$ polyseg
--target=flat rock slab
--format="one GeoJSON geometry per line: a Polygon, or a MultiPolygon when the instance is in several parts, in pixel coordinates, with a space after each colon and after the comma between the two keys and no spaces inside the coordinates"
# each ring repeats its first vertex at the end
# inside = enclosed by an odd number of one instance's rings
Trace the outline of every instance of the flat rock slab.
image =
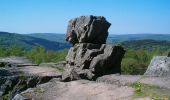
{"type": "Polygon", "coordinates": [[[31,75],[44,76],[56,76],[61,75],[61,71],[60,73],[57,69],[51,67],[45,66],[25,66],[27,67],[22,67],[16,68],[20,71],[23,72],[27,75],[31,75]]]}
{"type": "Polygon", "coordinates": [[[140,82],[146,84],[157,86],[161,88],[165,88],[170,89],[170,77],[144,77],[140,79],[140,82]]]}
{"type": "Polygon", "coordinates": [[[141,75],[125,75],[114,74],[110,75],[107,75],[100,77],[95,81],[99,82],[103,82],[109,84],[113,84],[117,85],[126,86],[140,80],[142,77],[141,75]]]}
{"type": "Polygon", "coordinates": [[[1,65],[0,70],[0,100],[3,100],[4,96],[8,94],[10,91],[9,98],[7,99],[11,100],[16,94],[20,93],[28,88],[30,88],[34,87],[39,84],[45,83],[52,79],[53,78],[57,78],[61,77],[61,73],[57,68],[53,68],[49,66],[39,66],[35,64],[33,64],[27,59],[23,57],[9,57],[5,58],[0,58],[1,65]]]}
{"type": "Polygon", "coordinates": [[[129,85],[137,81],[142,83],[154,86],[160,86],[158,87],[168,88],[168,87],[170,84],[169,78],[167,77],[148,77],[140,75],[119,75],[115,74],[113,75],[106,75],[101,77],[97,79],[97,82],[93,81],[84,80],[80,80],[68,82],[60,82],[56,79],[55,78],[50,81],[50,82],[39,85],[38,86],[34,88],[30,88],[20,94],[19,93],[16,97],[39,100],[152,100],[152,99],[148,97],[142,98],[134,98],[134,89],[128,86],[129,85]]]}
{"type": "Polygon", "coordinates": [[[170,77],[152,77],[148,76],[136,75],[121,75],[114,74],[110,75],[106,75],[98,78],[97,81],[98,82],[105,82],[105,83],[118,85],[125,86],[133,83],[139,81],[137,82],[142,82],[140,83],[156,86],[162,88],[170,89],[170,77]]]}
{"type": "Polygon", "coordinates": [[[56,76],[61,75],[61,72],[57,71],[57,69],[49,67],[46,67],[42,66],[44,67],[40,66],[27,66],[25,67],[19,67],[18,70],[25,73],[26,74],[30,75],[45,76],[56,76]]]}
{"type": "Polygon", "coordinates": [[[134,89],[130,87],[124,86],[120,86],[102,83],[98,83],[90,81],[85,80],[81,80],[68,82],[60,82],[55,79],[54,79],[49,82],[38,86],[35,88],[29,89],[21,93],[21,96],[25,98],[37,100],[129,100],[125,98],[130,98],[133,94],[134,93],[134,89]]]}
{"type": "Polygon", "coordinates": [[[0,74],[1,76],[0,77],[19,75],[24,76],[57,76],[61,75],[61,72],[58,70],[54,68],[46,66],[26,66],[22,67],[15,67],[1,68],[0,69],[1,74],[0,74]],[[5,72],[7,73],[4,73],[5,72]]]}
{"type": "Polygon", "coordinates": [[[32,61],[31,61],[28,59],[24,57],[17,57],[13,56],[11,57],[0,57],[0,62],[5,62],[17,65],[13,67],[1,67],[0,70],[1,74],[0,74],[1,76],[0,77],[10,76],[11,74],[11,76],[16,75],[32,76],[36,75],[37,76],[56,76],[61,75],[61,72],[59,71],[55,68],[53,68],[47,65],[47,64],[43,66],[40,65],[39,67],[37,64],[33,64],[32,61]],[[6,76],[5,73],[3,74],[3,72],[5,72],[8,74],[6,76]]]}
{"type": "Polygon", "coordinates": [[[9,57],[0,57],[0,62],[8,62],[12,63],[21,64],[26,63],[24,64],[28,63],[26,64],[31,64],[32,62],[24,57],[18,57],[13,56],[9,57]]]}

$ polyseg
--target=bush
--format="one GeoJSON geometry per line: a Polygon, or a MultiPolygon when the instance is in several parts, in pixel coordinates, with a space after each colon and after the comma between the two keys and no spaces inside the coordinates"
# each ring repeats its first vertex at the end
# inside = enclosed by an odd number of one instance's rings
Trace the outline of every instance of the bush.
{"type": "Polygon", "coordinates": [[[65,56],[67,55],[68,49],[65,49],[60,51],[56,51],[46,50],[45,48],[41,47],[34,47],[30,52],[29,50],[26,54],[26,57],[32,60],[34,63],[39,64],[43,62],[56,62],[65,60],[65,56]]]}
{"type": "Polygon", "coordinates": [[[135,50],[131,49],[127,49],[124,57],[121,64],[122,69],[122,73],[125,74],[130,74],[135,75],[142,74],[140,75],[144,74],[144,73],[146,70],[153,56],[158,55],[163,55],[167,54],[167,51],[161,51],[158,49],[157,49],[150,51],[142,49],[135,50]]]}
{"type": "Polygon", "coordinates": [[[13,45],[12,45],[8,47],[0,47],[0,57],[11,56],[23,56],[24,54],[24,50],[23,49],[18,47],[19,46],[13,45]]]}
{"type": "Polygon", "coordinates": [[[27,58],[32,60],[34,63],[39,64],[43,62],[56,62],[65,60],[66,54],[67,56],[68,49],[66,49],[58,51],[47,50],[44,48],[40,46],[33,47],[30,51],[25,51],[24,49],[20,48],[19,47],[15,45],[12,45],[8,47],[0,47],[0,57],[13,56],[23,56],[27,57],[27,58]]]}

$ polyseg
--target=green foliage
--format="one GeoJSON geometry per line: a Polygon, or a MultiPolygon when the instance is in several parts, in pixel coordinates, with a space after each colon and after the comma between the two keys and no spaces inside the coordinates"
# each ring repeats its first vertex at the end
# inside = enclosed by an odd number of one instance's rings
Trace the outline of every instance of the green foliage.
{"type": "Polygon", "coordinates": [[[169,89],[166,89],[158,87],[145,84],[143,84],[139,82],[136,82],[130,85],[135,89],[135,91],[134,97],[136,98],[137,96],[137,98],[140,97],[149,97],[153,99],[154,100],[169,100],[170,98],[169,93],[170,93],[169,89]]]}
{"type": "Polygon", "coordinates": [[[68,49],[65,49],[61,51],[56,51],[46,50],[45,48],[41,47],[34,47],[30,52],[29,50],[26,54],[26,57],[32,60],[33,61],[35,62],[33,63],[39,64],[43,62],[56,62],[60,61],[65,60],[65,57],[67,54],[68,49]]]}
{"type": "MultiPolygon", "coordinates": [[[[126,50],[125,56],[124,57],[122,61],[121,68],[122,66],[122,73],[125,74],[130,74],[134,75],[139,74],[143,75],[146,70],[153,56],[159,56],[164,55],[166,56],[170,50],[170,41],[160,40],[152,40],[147,39],[143,40],[132,40],[120,42],[115,43],[118,44],[125,48],[126,50]]],[[[136,39],[135,37],[134,39],[136,39]]]]}
{"type": "Polygon", "coordinates": [[[0,57],[13,56],[24,56],[32,60],[34,63],[39,64],[43,62],[56,62],[65,60],[66,54],[67,56],[68,49],[66,49],[58,51],[47,50],[44,48],[40,46],[33,47],[30,51],[26,51],[21,48],[17,47],[19,46],[13,45],[12,46],[6,47],[0,47],[0,57]]]}
{"type": "Polygon", "coordinates": [[[0,55],[1,57],[10,56],[23,56],[24,54],[24,50],[23,49],[18,47],[19,46],[13,45],[12,45],[8,47],[0,47],[0,55]]]}
{"type": "Polygon", "coordinates": [[[150,51],[143,49],[136,49],[138,50],[132,49],[127,49],[124,57],[122,61],[122,73],[125,74],[129,74],[133,75],[142,74],[140,75],[144,74],[144,73],[146,70],[153,56],[160,55],[167,55],[167,52],[169,51],[163,51],[158,49],[154,49],[151,51],[150,51]]]}
{"type": "Polygon", "coordinates": [[[158,49],[162,51],[166,51],[166,50],[170,49],[170,41],[160,40],[156,40],[146,39],[144,40],[133,40],[120,42],[121,45],[125,48],[136,50],[142,49],[146,50],[151,51],[158,49]]]}
{"type": "MultiPolygon", "coordinates": [[[[163,44],[160,41],[158,42],[147,40],[141,40],[137,42],[127,42],[125,45],[119,44],[125,47],[126,51],[125,55],[122,61],[122,73],[125,74],[130,74],[134,75],[139,74],[144,74],[153,56],[163,55],[167,55],[170,50],[170,47],[168,47],[168,41],[166,45],[163,44]],[[149,44],[144,44],[144,43],[148,43],[149,44]],[[150,43],[148,42],[150,41],[150,43]],[[162,46],[160,45],[162,44],[162,46]]],[[[48,50],[41,46],[36,46],[34,47],[30,50],[25,51],[25,49],[23,49],[16,44],[15,45],[3,46],[0,47],[0,57],[11,56],[24,56],[32,60],[34,63],[39,64],[43,62],[56,62],[65,60],[66,54],[67,56],[68,49],[66,49],[58,51],[48,50]]]]}
{"type": "Polygon", "coordinates": [[[1,47],[0,48],[0,56],[3,57],[11,55],[10,54],[10,53],[7,48],[1,47]]]}
{"type": "Polygon", "coordinates": [[[64,61],[66,56],[68,52],[68,49],[63,49],[65,50],[61,50],[54,53],[56,54],[53,55],[55,55],[53,59],[50,61],[54,62],[59,61],[64,61]]]}
{"type": "Polygon", "coordinates": [[[24,50],[23,52],[22,48],[20,48],[16,45],[13,45],[9,47],[9,52],[10,56],[23,56],[24,54],[24,50]]]}
{"type": "Polygon", "coordinates": [[[44,48],[40,47],[34,47],[30,52],[29,50],[26,54],[26,57],[34,61],[34,63],[39,64],[42,62],[44,62],[46,58],[46,50],[44,48]]]}
{"type": "Polygon", "coordinates": [[[143,87],[141,83],[140,82],[136,82],[132,84],[132,86],[135,90],[135,93],[139,95],[141,94],[143,89],[141,88],[143,87]]]}
{"type": "Polygon", "coordinates": [[[141,50],[127,50],[124,58],[122,61],[122,73],[127,74],[134,74],[132,75],[139,74],[143,74],[145,71],[151,59],[151,57],[147,51],[141,50]]]}

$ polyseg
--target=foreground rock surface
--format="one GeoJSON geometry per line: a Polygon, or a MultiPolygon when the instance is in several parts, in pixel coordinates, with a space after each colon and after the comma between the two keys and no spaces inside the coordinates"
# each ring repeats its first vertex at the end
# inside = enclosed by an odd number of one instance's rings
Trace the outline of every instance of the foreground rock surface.
{"type": "Polygon", "coordinates": [[[39,66],[35,64],[32,64],[28,59],[21,57],[8,57],[6,58],[2,58],[0,59],[2,67],[1,65],[0,70],[0,99],[3,99],[5,95],[8,95],[8,99],[12,99],[15,95],[27,89],[28,88],[32,88],[39,84],[41,84],[47,82],[53,78],[60,77],[62,73],[53,68],[46,66],[39,66]]]}
{"type": "MultiPolygon", "coordinates": [[[[103,82],[109,84],[113,84],[122,86],[126,86],[130,84],[132,84],[136,82],[141,82],[141,83],[150,85],[158,87],[167,89],[170,89],[170,82],[170,77],[154,77],[139,75],[122,75],[114,74],[112,75],[107,75],[97,78],[97,80],[95,81],[99,82],[103,82]]],[[[169,94],[170,92],[170,90],[169,90],[169,94]]]]}
{"type": "Polygon", "coordinates": [[[170,78],[170,57],[164,56],[157,56],[153,57],[153,58],[150,63],[147,70],[146,71],[144,75],[149,76],[160,76],[164,77],[169,76],[170,78]]]}
{"type": "MultiPolygon", "coordinates": [[[[133,94],[134,89],[130,87],[124,86],[120,87],[120,86],[108,84],[102,83],[96,83],[91,81],[85,80],[81,80],[68,82],[64,83],[65,82],[59,82],[55,79],[54,79],[49,82],[38,86],[35,88],[29,89],[23,92],[18,96],[21,96],[23,98],[38,100],[129,100],[126,98],[132,99],[131,97],[133,94]]],[[[15,97],[16,99],[17,97],[17,96],[15,97]]],[[[15,98],[14,100],[16,100],[15,98]]]]}
{"type": "MultiPolygon", "coordinates": [[[[165,94],[163,95],[168,96],[169,96],[170,90],[169,85],[170,87],[170,81],[165,81],[170,79],[168,77],[164,78],[156,77],[148,77],[140,75],[134,76],[136,75],[123,75],[113,74],[111,75],[107,75],[100,77],[95,81],[82,80],[78,80],[69,82],[60,82],[56,79],[54,78],[50,81],[47,83],[36,86],[36,88],[30,88],[23,92],[15,96],[17,97],[14,98],[22,98],[38,100],[154,100],[150,97],[141,97],[139,98],[134,96],[135,94],[135,90],[131,86],[131,84],[133,84],[136,82],[141,82],[142,84],[146,84],[150,86],[154,86],[162,88],[162,89],[158,91],[162,91],[163,90],[165,94]]],[[[16,100],[18,99],[13,99],[16,100]]]]}

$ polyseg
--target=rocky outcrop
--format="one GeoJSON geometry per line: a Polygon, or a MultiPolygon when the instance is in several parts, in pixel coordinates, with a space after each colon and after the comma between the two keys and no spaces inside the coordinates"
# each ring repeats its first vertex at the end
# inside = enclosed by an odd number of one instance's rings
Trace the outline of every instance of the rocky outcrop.
{"type": "Polygon", "coordinates": [[[155,93],[159,93],[159,95],[163,95],[163,97],[169,97],[170,91],[170,77],[143,77],[143,75],[125,75],[113,74],[111,75],[105,75],[101,77],[97,78],[96,83],[95,81],[83,80],[79,80],[68,82],[60,82],[56,79],[54,78],[48,82],[37,86],[34,88],[30,88],[25,91],[21,92],[21,93],[16,95],[13,100],[17,100],[19,99],[23,100],[23,98],[30,100],[81,100],[153,100],[152,96],[155,97],[155,93]],[[142,89],[142,92],[146,92],[152,95],[150,96],[152,97],[145,98],[141,98],[135,97],[134,99],[134,95],[136,95],[137,91],[135,90],[137,90],[136,86],[142,89]],[[148,88],[150,90],[147,92],[148,88]]]}
{"type": "Polygon", "coordinates": [[[62,75],[62,81],[68,81],[80,79],[85,79],[94,80],[98,77],[103,75],[117,73],[121,73],[121,62],[122,58],[124,55],[125,51],[122,47],[104,44],[106,41],[108,34],[108,28],[112,25],[108,22],[107,22],[105,18],[100,16],[80,16],[80,17],[70,20],[69,23],[67,31],[66,40],[73,44],[73,47],[71,47],[66,58],[66,68],[62,75]]]}
{"type": "Polygon", "coordinates": [[[15,96],[13,100],[19,100],[17,99],[25,100],[25,99],[27,100],[122,100],[122,98],[126,98],[126,100],[132,100],[131,96],[132,98],[134,91],[134,90],[132,87],[122,86],[121,87],[116,85],[110,84],[101,83],[97,83],[93,81],[84,80],[80,80],[68,82],[60,82],[55,79],[55,78],[50,81],[50,82],[43,84],[39,85],[35,88],[31,88],[15,96]],[[24,99],[22,98],[26,98],[24,99]]]}
{"type": "Polygon", "coordinates": [[[53,68],[51,68],[47,66],[39,66],[35,64],[31,64],[31,63],[29,60],[22,57],[9,57],[7,58],[1,58],[0,61],[1,61],[0,64],[1,65],[0,70],[0,99],[4,100],[2,99],[5,99],[3,98],[11,100],[15,95],[27,89],[28,88],[32,88],[39,84],[41,84],[47,82],[53,78],[60,77],[61,77],[61,72],[58,72],[58,70],[53,68]]]}
{"type": "Polygon", "coordinates": [[[80,17],[73,19],[70,20],[68,25],[66,37],[66,40],[73,44],[73,45],[77,43],[89,43],[100,44],[104,44],[106,41],[108,34],[108,28],[109,28],[111,24],[107,21],[106,20],[103,16],[80,16],[80,17]]]}
{"type": "Polygon", "coordinates": [[[170,76],[170,57],[162,56],[157,56],[153,57],[153,58],[150,63],[147,70],[146,71],[144,75],[147,76],[170,76]]]}

